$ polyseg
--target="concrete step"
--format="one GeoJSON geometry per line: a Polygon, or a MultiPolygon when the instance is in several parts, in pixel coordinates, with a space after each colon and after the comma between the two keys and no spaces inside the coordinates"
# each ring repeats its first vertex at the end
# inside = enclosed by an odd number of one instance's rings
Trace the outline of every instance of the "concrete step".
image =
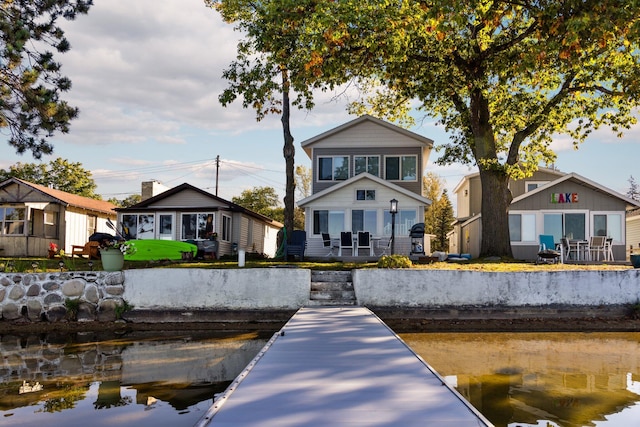
{"type": "Polygon", "coordinates": [[[316,306],[314,307],[321,306],[356,306],[357,304],[356,300],[351,301],[341,300],[309,300],[307,304],[307,306],[316,306]]]}
{"type": "Polygon", "coordinates": [[[351,300],[355,301],[356,299],[354,291],[343,291],[339,290],[335,291],[310,291],[310,300],[336,300],[340,299],[347,300],[351,301],[351,300]]]}
{"type": "Polygon", "coordinates": [[[311,291],[341,291],[345,290],[349,291],[353,291],[354,287],[352,282],[311,282],[311,291]]]}
{"type": "Polygon", "coordinates": [[[311,271],[311,282],[352,282],[352,276],[351,271],[311,271]]]}

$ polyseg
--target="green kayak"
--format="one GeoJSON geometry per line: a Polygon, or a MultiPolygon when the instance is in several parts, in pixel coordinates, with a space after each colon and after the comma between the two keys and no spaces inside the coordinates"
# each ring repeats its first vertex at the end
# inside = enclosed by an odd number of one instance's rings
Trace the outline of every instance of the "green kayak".
{"type": "Polygon", "coordinates": [[[179,241],[152,239],[145,239],[143,240],[133,240],[129,241],[136,249],[134,253],[130,254],[125,254],[125,261],[132,261],[171,260],[179,260],[183,259],[183,253],[191,253],[194,258],[198,250],[197,246],[186,242],[179,241]]]}

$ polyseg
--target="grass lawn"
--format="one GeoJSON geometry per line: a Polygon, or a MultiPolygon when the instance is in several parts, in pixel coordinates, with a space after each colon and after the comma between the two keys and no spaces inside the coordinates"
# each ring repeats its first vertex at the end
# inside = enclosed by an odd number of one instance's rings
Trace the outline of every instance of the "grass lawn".
{"type": "MultiPolygon", "coordinates": [[[[513,261],[487,261],[478,259],[465,262],[437,262],[430,264],[414,264],[412,268],[419,269],[462,270],[473,271],[502,272],[537,271],[587,271],[626,270],[634,268],[629,264],[606,264],[602,263],[594,264],[547,264],[537,265],[531,262],[513,261]]],[[[74,258],[65,257],[52,259],[42,258],[0,258],[0,271],[27,272],[54,272],[61,271],[60,261],[63,263],[62,271],[102,271],[102,265],[100,260],[89,261],[85,258],[74,258]]],[[[248,258],[245,263],[245,268],[302,268],[316,270],[347,270],[363,268],[377,268],[377,264],[373,262],[348,262],[322,261],[289,262],[262,259],[256,260],[248,258]]],[[[224,260],[162,261],[126,261],[123,269],[158,268],[198,268],[223,269],[238,268],[238,263],[236,259],[224,260]]]]}

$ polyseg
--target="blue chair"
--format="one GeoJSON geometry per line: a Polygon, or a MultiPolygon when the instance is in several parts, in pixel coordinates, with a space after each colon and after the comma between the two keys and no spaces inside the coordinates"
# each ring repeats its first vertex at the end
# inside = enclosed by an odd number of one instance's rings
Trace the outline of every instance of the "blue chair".
{"type": "Polygon", "coordinates": [[[537,256],[536,264],[545,263],[550,263],[548,262],[557,263],[561,258],[561,252],[556,249],[554,238],[552,235],[539,235],[539,240],[540,244],[539,249],[537,256]]]}
{"type": "Polygon", "coordinates": [[[290,241],[285,245],[284,252],[284,260],[287,261],[289,256],[298,256],[300,259],[300,261],[304,261],[304,254],[306,247],[306,231],[300,230],[296,230],[291,233],[290,241]]]}

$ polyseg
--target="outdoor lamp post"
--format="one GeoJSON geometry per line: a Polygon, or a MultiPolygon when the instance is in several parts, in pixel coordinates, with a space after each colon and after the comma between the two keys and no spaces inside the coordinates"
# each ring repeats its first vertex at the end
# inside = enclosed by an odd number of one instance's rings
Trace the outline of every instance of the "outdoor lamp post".
{"type": "Polygon", "coordinates": [[[391,225],[391,255],[395,254],[394,253],[395,239],[395,216],[398,211],[398,202],[395,198],[390,201],[390,211],[392,224],[391,225]]]}

